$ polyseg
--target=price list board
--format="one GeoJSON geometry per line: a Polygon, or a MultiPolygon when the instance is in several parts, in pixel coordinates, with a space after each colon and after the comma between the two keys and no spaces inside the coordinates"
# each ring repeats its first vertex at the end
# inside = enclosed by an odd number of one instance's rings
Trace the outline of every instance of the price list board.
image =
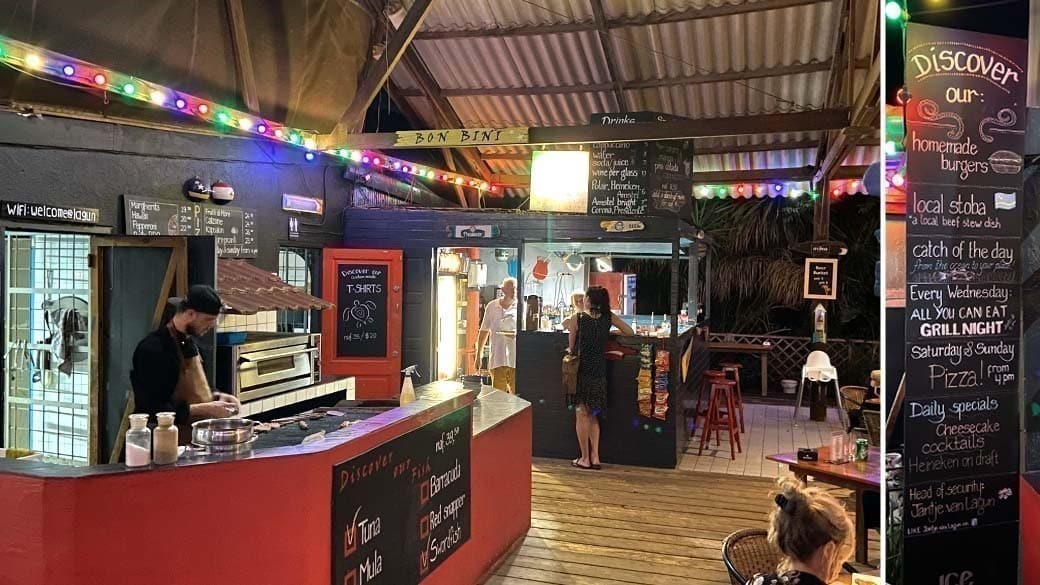
{"type": "Polygon", "coordinates": [[[912,98],[907,108],[906,365],[906,396],[902,412],[905,433],[904,544],[904,583],[1016,583],[1018,558],[1018,507],[1021,299],[1020,268],[1027,42],[1022,40],[909,23],[907,27],[906,81],[912,98]]]}
{"type": "MultiPolygon", "coordinates": [[[[690,141],[656,141],[650,142],[593,143],[590,148],[590,162],[588,214],[610,216],[633,216],[650,215],[688,217],[691,209],[692,146],[690,141]]],[[[593,115],[591,125],[610,126],[621,126],[637,124],[665,123],[679,118],[652,112],[593,115]]]]}
{"type": "Polygon", "coordinates": [[[471,531],[470,452],[472,433],[472,406],[467,406],[423,426],[359,456],[334,466],[332,492],[332,585],[415,585],[422,581],[469,540],[471,531]]]}
{"type": "Polygon", "coordinates": [[[255,258],[258,254],[258,242],[256,234],[256,210],[213,205],[203,205],[190,202],[171,202],[124,195],[124,230],[127,235],[140,236],[214,236],[219,258],[255,258]]]}

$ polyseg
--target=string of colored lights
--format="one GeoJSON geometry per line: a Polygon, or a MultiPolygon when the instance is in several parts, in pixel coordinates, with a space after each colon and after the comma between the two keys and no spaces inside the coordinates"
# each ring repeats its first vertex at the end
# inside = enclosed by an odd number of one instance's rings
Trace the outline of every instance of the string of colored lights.
{"type": "Polygon", "coordinates": [[[223,129],[303,148],[306,161],[314,161],[320,152],[343,159],[348,159],[388,171],[397,171],[425,179],[497,193],[500,188],[483,180],[425,166],[370,151],[339,149],[317,151],[316,132],[291,127],[182,92],[160,84],[0,35],[0,63],[27,74],[47,78],[57,83],[113,93],[131,100],[215,124],[223,129]]]}
{"type": "MultiPolygon", "coordinates": [[[[319,153],[366,165],[388,172],[404,173],[422,179],[498,193],[501,187],[480,179],[438,169],[368,150],[334,149],[316,150],[316,132],[291,127],[156,83],[0,35],[0,63],[32,76],[46,76],[56,83],[115,93],[128,99],[215,124],[225,130],[276,141],[305,149],[305,160],[314,161],[319,153]]],[[[797,198],[805,194],[816,200],[817,194],[805,189],[803,184],[773,184],[751,185],[736,184],[732,185],[699,186],[693,191],[696,198],[723,197],[744,198],[780,197],[797,198]]],[[[831,192],[832,196],[859,192],[859,181],[851,181],[851,189],[836,186],[831,192]]]]}
{"type": "MultiPolygon", "coordinates": [[[[724,185],[700,185],[694,188],[694,198],[699,199],[724,198],[745,199],[783,198],[792,199],[807,197],[812,200],[816,200],[820,194],[810,190],[808,183],[795,183],[783,184],[746,184],[724,185]]],[[[857,180],[832,181],[830,193],[832,198],[838,198],[845,195],[865,194],[861,181],[857,180]]]]}

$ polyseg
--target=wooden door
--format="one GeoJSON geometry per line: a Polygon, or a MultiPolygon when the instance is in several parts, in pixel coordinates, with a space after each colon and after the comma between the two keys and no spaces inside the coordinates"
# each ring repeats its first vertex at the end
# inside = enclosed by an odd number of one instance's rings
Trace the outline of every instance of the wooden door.
{"type": "Polygon", "coordinates": [[[356,395],[359,399],[390,398],[399,395],[402,364],[401,352],[403,256],[401,250],[364,250],[326,249],[323,254],[322,297],[335,304],[335,310],[323,311],[322,332],[322,372],[329,374],[355,376],[356,395]]]}

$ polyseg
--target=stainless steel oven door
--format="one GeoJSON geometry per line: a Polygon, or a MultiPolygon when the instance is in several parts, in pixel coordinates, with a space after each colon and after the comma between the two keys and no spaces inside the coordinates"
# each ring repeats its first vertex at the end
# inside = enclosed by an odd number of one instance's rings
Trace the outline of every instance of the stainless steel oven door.
{"type": "Polygon", "coordinates": [[[238,372],[239,392],[243,393],[257,387],[308,376],[312,375],[314,358],[312,354],[317,352],[319,348],[295,347],[290,347],[240,354],[239,359],[238,372]]]}

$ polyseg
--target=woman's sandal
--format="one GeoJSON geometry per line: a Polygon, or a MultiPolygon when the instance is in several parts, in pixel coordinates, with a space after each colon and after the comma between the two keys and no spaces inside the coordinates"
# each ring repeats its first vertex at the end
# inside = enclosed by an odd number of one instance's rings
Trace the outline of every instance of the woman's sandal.
{"type": "Polygon", "coordinates": [[[586,470],[590,470],[595,468],[591,466],[585,466],[578,463],[579,459],[576,459],[571,462],[572,466],[581,469],[586,470]]]}
{"type": "Polygon", "coordinates": [[[601,470],[602,468],[601,464],[591,464],[590,469],[595,470],[601,470]]]}

